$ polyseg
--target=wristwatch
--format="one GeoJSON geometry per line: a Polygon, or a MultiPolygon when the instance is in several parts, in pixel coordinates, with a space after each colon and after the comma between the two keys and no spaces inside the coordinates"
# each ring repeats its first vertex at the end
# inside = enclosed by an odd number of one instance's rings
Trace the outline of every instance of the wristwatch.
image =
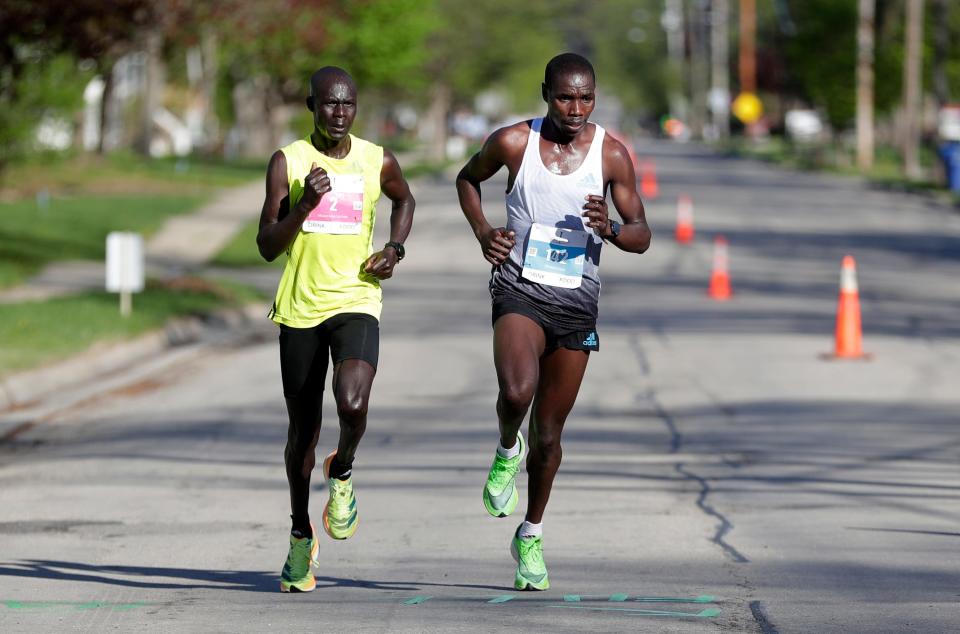
{"type": "Polygon", "coordinates": [[[398,262],[399,261],[403,260],[405,256],[405,249],[403,244],[399,242],[394,241],[390,241],[385,244],[385,248],[390,247],[394,248],[397,253],[398,262]]]}
{"type": "Polygon", "coordinates": [[[601,236],[602,238],[607,239],[614,239],[618,237],[620,233],[621,229],[621,224],[613,220],[609,220],[609,234],[601,236]]]}

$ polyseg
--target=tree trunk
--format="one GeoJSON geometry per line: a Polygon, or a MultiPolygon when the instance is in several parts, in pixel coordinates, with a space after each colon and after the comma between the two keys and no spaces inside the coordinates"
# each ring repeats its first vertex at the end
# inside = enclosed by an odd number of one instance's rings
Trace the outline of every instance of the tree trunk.
{"type": "Polygon", "coordinates": [[[161,55],[162,36],[156,29],[146,35],[146,51],[145,88],[142,98],[142,104],[140,126],[136,144],[137,150],[144,155],[149,155],[154,126],[153,119],[155,111],[159,108],[164,82],[161,55]]]}
{"type": "Polygon", "coordinates": [[[203,77],[201,87],[206,108],[203,127],[206,151],[211,152],[220,142],[219,120],[216,111],[216,106],[219,65],[219,42],[217,36],[211,29],[206,29],[203,34],[201,40],[203,77]]]}
{"type": "Polygon", "coordinates": [[[860,170],[868,170],[873,167],[874,155],[874,56],[875,0],[859,0],[859,22],[857,34],[858,53],[857,64],[856,122],[857,146],[857,164],[860,170]]]}
{"type": "Polygon", "coordinates": [[[429,132],[427,154],[428,158],[431,162],[440,163],[446,160],[447,120],[451,103],[451,89],[443,83],[436,82],[431,90],[431,101],[425,116],[427,128],[429,132]]]}
{"type": "Polygon", "coordinates": [[[106,150],[106,141],[109,129],[112,124],[111,119],[111,104],[113,100],[114,84],[113,64],[111,60],[101,64],[100,73],[104,79],[104,88],[101,101],[100,118],[100,132],[96,150],[98,155],[104,155],[106,150]]]}
{"type": "Polygon", "coordinates": [[[904,126],[903,161],[904,173],[908,179],[917,179],[922,176],[919,163],[921,87],[923,0],[906,0],[906,41],[903,77],[904,126]]]}

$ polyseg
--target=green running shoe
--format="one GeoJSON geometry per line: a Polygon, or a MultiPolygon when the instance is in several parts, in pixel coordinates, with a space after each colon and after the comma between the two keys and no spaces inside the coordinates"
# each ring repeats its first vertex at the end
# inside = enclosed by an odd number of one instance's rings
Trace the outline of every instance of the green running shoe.
{"type": "Polygon", "coordinates": [[[315,589],[316,581],[310,565],[318,565],[318,543],[315,530],[311,523],[313,536],[309,538],[297,538],[291,534],[288,556],[282,570],[280,585],[281,592],[309,592],[315,589]]]}
{"type": "Polygon", "coordinates": [[[505,517],[511,514],[516,507],[519,498],[515,480],[525,454],[525,444],[522,436],[518,431],[519,454],[512,458],[505,458],[496,453],[483,491],[483,499],[484,505],[489,514],[495,517],[505,517]]]}
{"type": "Polygon", "coordinates": [[[356,499],[353,491],[352,476],[346,480],[330,478],[329,473],[330,465],[337,453],[335,450],[324,461],[323,470],[329,489],[329,498],[322,515],[324,529],[331,538],[339,540],[346,540],[354,534],[358,526],[358,516],[356,499]]]}
{"type": "Polygon", "coordinates": [[[528,537],[519,537],[519,525],[511,543],[511,554],[518,564],[514,585],[516,590],[547,590],[549,586],[548,574],[542,555],[542,536],[528,537]]]}

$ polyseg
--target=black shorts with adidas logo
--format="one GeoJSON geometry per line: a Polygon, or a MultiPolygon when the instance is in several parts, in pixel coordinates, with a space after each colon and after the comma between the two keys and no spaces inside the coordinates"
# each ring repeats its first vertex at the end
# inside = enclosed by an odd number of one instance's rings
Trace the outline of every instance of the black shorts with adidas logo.
{"type": "Polygon", "coordinates": [[[599,351],[599,337],[594,324],[578,324],[565,327],[545,319],[541,312],[528,303],[517,298],[504,294],[494,296],[492,306],[492,321],[493,325],[501,316],[508,314],[519,314],[529,318],[538,324],[543,330],[545,335],[547,352],[560,348],[574,350],[599,351]]]}

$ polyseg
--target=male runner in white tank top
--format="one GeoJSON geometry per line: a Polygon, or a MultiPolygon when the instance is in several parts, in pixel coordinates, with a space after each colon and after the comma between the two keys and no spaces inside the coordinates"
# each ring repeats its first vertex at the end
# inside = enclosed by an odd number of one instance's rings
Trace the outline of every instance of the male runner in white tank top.
{"type": "Polygon", "coordinates": [[[627,252],[644,253],[652,237],[636,187],[635,173],[626,147],[588,120],[595,103],[595,73],[588,59],[568,52],[552,59],[546,67],[542,93],[547,109],[547,116],[496,130],[457,176],[457,188],[461,207],[480,244],[484,258],[493,266],[490,287],[493,304],[494,356],[499,386],[496,408],[501,438],[483,492],[483,502],[490,515],[504,518],[514,510],[519,499],[515,481],[526,447],[519,428],[531,404],[528,503],[525,520],[514,533],[510,551],[518,565],[515,580],[516,589],[544,590],[550,587],[542,552],[542,519],[561,456],[560,437],[565,420],[575,402],[591,350],[599,350],[599,338],[595,329],[600,285],[598,274],[601,247],[606,241],[627,252]],[[509,172],[506,226],[495,228],[488,222],[481,205],[480,184],[505,166],[509,172]],[[606,199],[608,192],[624,224],[609,219],[606,199]]]}

